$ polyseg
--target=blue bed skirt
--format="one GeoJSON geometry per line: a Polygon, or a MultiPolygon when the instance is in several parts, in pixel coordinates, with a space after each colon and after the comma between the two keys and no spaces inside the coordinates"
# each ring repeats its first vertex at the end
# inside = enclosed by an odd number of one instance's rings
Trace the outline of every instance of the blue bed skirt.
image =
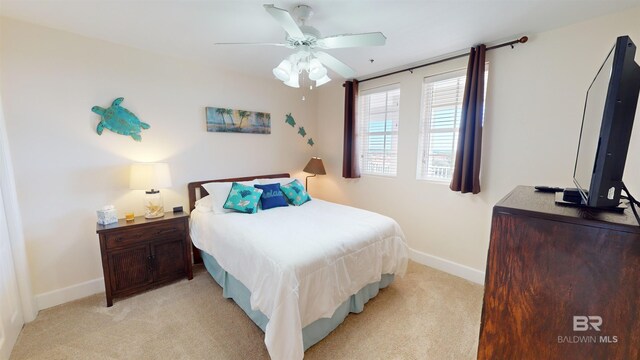
{"type": "MultiPolygon", "coordinates": [[[[341,324],[349,313],[358,313],[362,312],[364,308],[364,304],[377,295],[380,289],[387,287],[394,279],[394,274],[383,274],[380,281],[367,285],[340,305],[331,318],[325,318],[319,319],[303,328],[302,332],[303,336],[303,343],[305,351],[313,345],[320,341],[341,324]]],[[[238,305],[264,333],[269,320],[263,313],[258,310],[252,310],[250,303],[250,291],[239,281],[223,269],[217,262],[214,257],[201,250],[201,254],[205,267],[214,279],[223,289],[223,296],[234,300],[238,305]]]]}

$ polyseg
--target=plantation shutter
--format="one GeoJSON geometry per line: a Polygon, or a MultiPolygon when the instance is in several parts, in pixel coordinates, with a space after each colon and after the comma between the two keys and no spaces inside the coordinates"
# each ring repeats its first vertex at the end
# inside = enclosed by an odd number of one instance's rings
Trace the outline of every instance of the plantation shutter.
{"type": "Polygon", "coordinates": [[[399,113],[400,90],[397,85],[375,89],[361,92],[358,99],[357,128],[357,135],[360,160],[360,169],[362,174],[396,176],[397,170],[399,113]]]}
{"type": "Polygon", "coordinates": [[[423,82],[423,105],[420,130],[418,165],[418,178],[441,181],[450,181],[452,174],[456,152],[458,132],[460,123],[466,76],[465,69],[425,78],[423,82]]]}

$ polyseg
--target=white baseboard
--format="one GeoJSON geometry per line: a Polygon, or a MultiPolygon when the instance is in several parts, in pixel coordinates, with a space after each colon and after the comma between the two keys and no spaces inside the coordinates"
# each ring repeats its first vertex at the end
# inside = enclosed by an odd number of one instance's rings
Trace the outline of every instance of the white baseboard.
{"type": "Polygon", "coordinates": [[[419,263],[451,274],[481,285],[484,285],[485,276],[485,272],[458,263],[413,249],[410,249],[410,259],[419,263]]]}
{"type": "MultiPolygon", "coordinates": [[[[38,311],[55,306],[105,291],[104,282],[104,278],[98,278],[64,288],[36,295],[35,300],[38,311]]],[[[476,269],[448,260],[413,249],[409,249],[411,260],[468,280],[478,284],[484,285],[485,273],[476,269]]]]}
{"type": "Polygon", "coordinates": [[[85,297],[105,291],[104,282],[104,278],[98,278],[64,288],[55,290],[48,292],[39,294],[35,296],[36,305],[39,311],[48,308],[85,297]]]}

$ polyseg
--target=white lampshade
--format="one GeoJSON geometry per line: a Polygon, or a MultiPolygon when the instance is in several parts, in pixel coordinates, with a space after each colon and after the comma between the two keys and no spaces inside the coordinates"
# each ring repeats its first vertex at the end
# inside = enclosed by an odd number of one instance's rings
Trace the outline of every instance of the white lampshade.
{"type": "Polygon", "coordinates": [[[290,77],[287,81],[284,81],[284,84],[291,87],[298,88],[299,88],[299,74],[296,70],[294,73],[293,71],[290,77]]]}
{"type": "Polygon", "coordinates": [[[305,60],[301,60],[296,64],[299,71],[308,71],[309,69],[309,63],[305,60]]]}
{"type": "Polygon", "coordinates": [[[144,190],[168,188],[172,186],[172,185],[169,167],[167,163],[135,163],[131,165],[130,178],[130,188],[134,190],[144,190]]]}
{"type": "Polygon", "coordinates": [[[309,79],[315,81],[319,80],[326,76],[327,74],[327,70],[321,63],[318,59],[315,58],[310,61],[309,68],[309,79]]]}
{"type": "Polygon", "coordinates": [[[325,75],[321,78],[317,80],[316,81],[316,87],[318,87],[331,81],[331,79],[326,75],[326,71],[325,70],[325,75]]]}
{"type": "Polygon", "coordinates": [[[290,61],[286,59],[285,59],[275,68],[273,70],[273,74],[280,80],[285,82],[289,80],[291,76],[291,71],[292,65],[290,61]]]}

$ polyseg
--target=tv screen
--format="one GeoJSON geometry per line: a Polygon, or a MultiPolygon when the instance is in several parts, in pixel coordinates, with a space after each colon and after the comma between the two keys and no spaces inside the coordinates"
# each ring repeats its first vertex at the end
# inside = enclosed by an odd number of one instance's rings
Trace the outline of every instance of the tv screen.
{"type": "Polygon", "coordinates": [[[640,68],[634,61],[636,47],[628,36],[620,36],[607,56],[588,89],[585,103],[582,123],[574,171],[574,182],[581,194],[583,204],[590,207],[603,208],[619,206],[623,173],[640,90],[640,68]]]}

